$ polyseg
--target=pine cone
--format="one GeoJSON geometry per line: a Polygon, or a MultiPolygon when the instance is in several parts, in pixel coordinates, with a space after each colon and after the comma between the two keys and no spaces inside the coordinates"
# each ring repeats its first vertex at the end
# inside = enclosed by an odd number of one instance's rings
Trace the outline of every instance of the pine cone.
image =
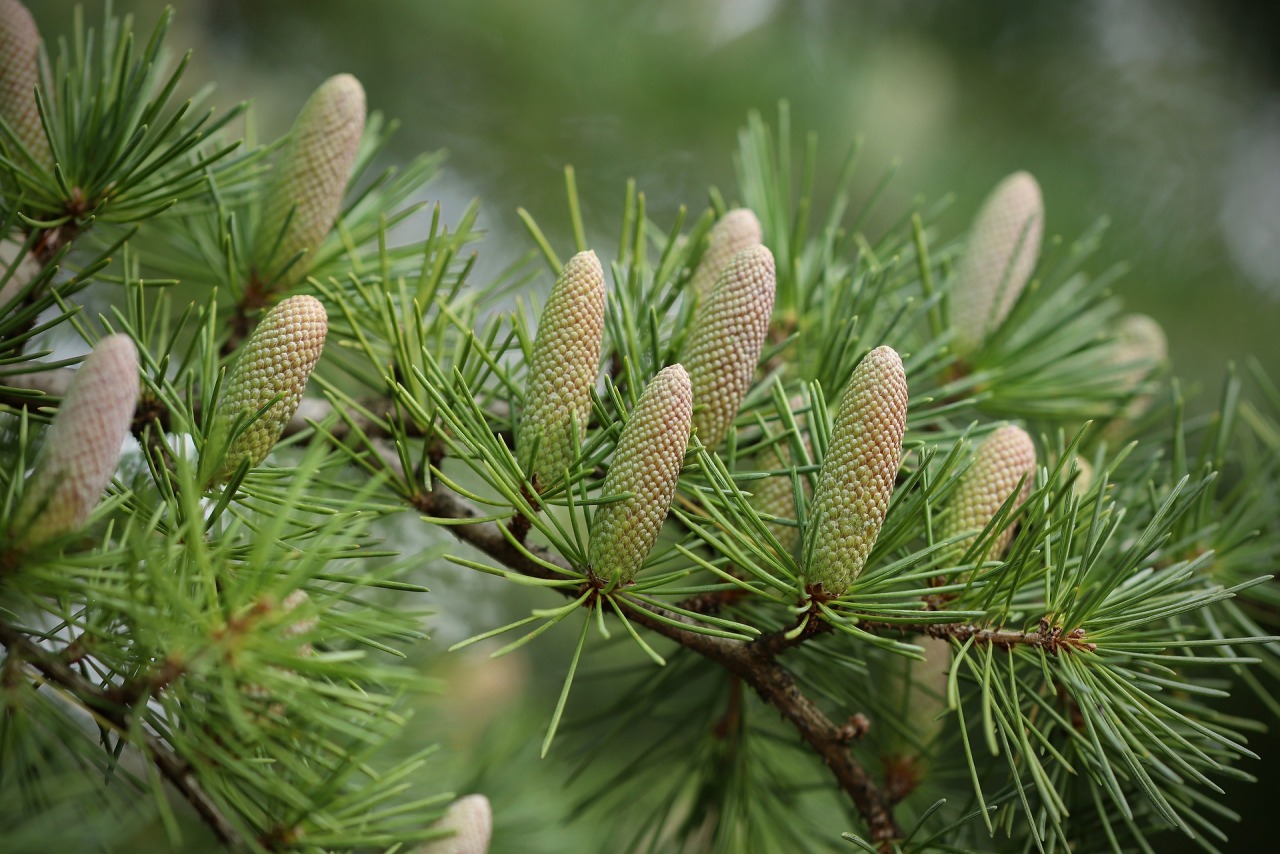
{"type": "MultiPolygon", "coordinates": [[[[1146,380],[1168,360],[1168,345],[1166,336],[1160,324],[1149,316],[1141,314],[1130,314],[1121,318],[1117,323],[1108,361],[1119,370],[1123,387],[1130,392],[1138,392],[1146,380]]],[[[1153,398],[1151,394],[1139,393],[1128,404],[1123,415],[1123,420],[1130,421],[1138,419],[1150,408],[1153,398]]]]}
{"type": "Polygon", "coordinates": [[[980,348],[986,339],[1005,319],[1030,278],[1037,261],[1043,232],[1044,210],[1040,186],[1028,172],[1017,172],[1003,179],[986,199],[975,220],[966,252],[960,262],[951,296],[951,320],[955,331],[954,348],[960,356],[968,356],[980,348]]]}
{"type": "Polygon", "coordinates": [[[898,353],[886,345],[870,351],[853,373],[836,418],[827,452],[819,472],[806,539],[806,579],[810,587],[819,586],[827,596],[841,596],[861,573],[882,527],[900,465],[908,399],[905,372],[898,353]]]}
{"type": "Polygon", "coordinates": [[[46,436],[34,470],[14,517],[13,532],[15,542],[30,547],[82,528],[116,471],[124,441],[129,435],[139,392],[139,367],[136,346],[127,335],[117,334],[101,339],[76,373],[46,436]]]}
{"type": "MultiPolygon", "coordinates": [[[[989,435],[978,448],[973,465],[965,474],[951,502],[953,508],[941,526],[942,538],[949,538],[966,531],[980,531],[988,524],[1025,477],[1016,505],[1024,502],[1032,489],[1036,464],[1036,450],[1031,438],[1021,427],[1007,424],[989,435]]],[[[980,561],[989,556],[998,560],[1003,556],[1013,536],[1013,527],[1008,527],[988,545],[987,553],[976,557],[980,561]]],[[[971,540],[967,539],[956,544],[948,553],[950,561],[960,561],[971,540]]]]}
{"type": "Polygon", "coordinates": [[[226,380],[215,418],[210,446],[216,452],[239,422],[242,429],[229,446],[214,480],[221,481],[230,477],[245,459],[254,467],[267,456],[298,406],[310,376],[321,354],[327,331],[327,316],[324,306],[314,296],[298,295],[282,301],[265,316],[244,345],[242,354],[226,380]],[[276,402],[259,417],[254,417],[277,396],[276,402]]]}
{"type": "Polygon", "coordinates": [[[573,256],[561,271],[540,317],[527,384],[524,414],[516,439],[516,456],[530,481],[539,492],[560,479],[577,454],[591,410],[591,392],[598,374],[604,322],[605,296],[604,272],[594,252],[586,251],[573,256]]]}
{"type": "Polygon", "coordinates": [[[653,547],[670,507],[689,441],[691,428],[692,395],[689,375],[680,364],[663,369],[648,385],[624,427],[602,488],[605,496],[630,493],[631,497],[599,506],[592,522],[588,561],[596,576],[623,584],[632,580],[653,547]]]}
{"type": "Polygon", "coordinates": [[[254,262],[258,276],[271,284],[271,290],[287,289],[305,277],[318,250],[337,219],[345,189],[350,179],[365,124],[366,107],[365,92],[357,79],[347,73],[329,78],[312,94],[295,121],[287,142],[276,156],[274,170],[264,197],[264,206],[254,249],[254,262]],[[305,250],[308,254],[281,273],[281,269],[305,250]]]}
{"type": "Polygon", "coordinates": [[[704,447],[715,448],[720,444],[733,421],[754,377],[766,337],[774,303],[776,278],[773,255],[766,247],[758,245],[739,252],[725,269],[706,302],[698,308],[683,359],[691,379],[694,398],[699,405],[694,417],[694,426],[704,447]]]}
{"type": "Polygon", "coordinates": [[[0,114],[18,139],[36,161],[46,166],[52,166],[52,157],[40,118],[34,93],[35,88],[39,82],[39,55],[40,35],[30,12],[18,0],[0,0],[0,114]]]}
{"type": "Polygon", "coordinates": [[[484,854],[488,853],[492,830],[492,812],[489,800],[484,795],[474,794],[463,797],[451,804],[444,818],[435,826],[439,829],[453,831],[454,835],[425,843],[416,849],[416,854],[484,854]]]}
{"type": "Polygon", "coordinates": [[[741,251],[760,244],[762,240],[762,229],[759,220],[750,209],[740,208],[728,211],[710,230],[707,237],[708,245],[691,279],[691,285],[695,293],[704,299],[714,286],[730,261],[741,251]]]}

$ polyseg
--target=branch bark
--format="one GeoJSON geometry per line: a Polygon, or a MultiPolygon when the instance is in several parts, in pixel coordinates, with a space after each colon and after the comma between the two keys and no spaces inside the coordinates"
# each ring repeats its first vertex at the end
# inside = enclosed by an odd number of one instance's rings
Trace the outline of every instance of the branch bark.
{"type": "MultiPolygon", "coordinates": [[[[882,843],[901,836],[887,795],[848,750],[848,733],[802,693],[791,673],[777,662],[771,645],[719,638],[669,624],[666,619],[689,626],[696,625],[692,619],[621,595],[619,599],[629,609],[628,619],[719,664],[751,686],[765,702],[777,709],[821,758],[865,820],[873,840],[882,843]]],[[[454,535],[507,567],[530,577],[561,580],[566,576],[551,571],[513,546],[496,522],[478,522],[473,524],[448,526],[454,535]]],[[[428,515],[459,520],[474,518],[479,514],[465,501],[438,483],[434,490],[419,497],[413,506],[428,515]]],[[[553,563],[570,572],[576,571],[556,555],[535,546],[526,546],[539,560],[553,563]]],[[[383,462],[399,464],[386,454],[383,462]]]]}

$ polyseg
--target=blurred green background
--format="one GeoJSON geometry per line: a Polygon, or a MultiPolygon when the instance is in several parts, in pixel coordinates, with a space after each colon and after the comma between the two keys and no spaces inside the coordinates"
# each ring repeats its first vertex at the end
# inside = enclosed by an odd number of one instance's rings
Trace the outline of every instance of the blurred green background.
{"type": "MultiPolygon", "coordinates": [[[[679,203],[701,209],[713,184],[734,198],[731,157],[737,130],[754,107],[771,120],[777,99],[789,99],[794,129],[817,131],[829,181],[851,139],[865,137],[862,184],[868,187],[896,157],[902,164],[880,209],[887,218],[919,196],[955,199],[939,225],[946,238],[961,234],[990,186],[1010,171],[1027,168],[1044,186],[1048,232],[1074,237],[1103,214],[1113,223],[1094,271],[1118,261],[1131,265],[1118,287],[1132,308],[1155,316],[1169,333],[1176,372],[1201,391],[1199,409],[1212,404],[1228,362],[1253,355],[1275,374],[1280,366],[1280,4],[1184,0],[1092,0],[1075,3],[807,0],[366,0],[183,0],[170,45],[196,48],[189,83],[217,80],[216,104],[255,99],[262,139],[284,132],[309,91],[333,72],[353,72],[366,86],[371,106],[403,121],[392,151],[399,160],[436,147],[450,150],[444,178],[430,188],[453,220],[473,196],[483,201],[482,275],[496,271],[529,248],[514,212],[519,205],[532,211],[561,250],[568,246],[561,168],[574,164],[589,226],[612,242],[626,178],[636,177],[657,222],[666,224],[679,203]]],[[[482,671],[478,658],[460,657],[423,666],[470,674],[451,683],[446,718],[422,723],[424,730],[449,732],[454,746],[475,749],[490,715],[528,711],[530,739],[539,736],[565,664],[554,639],[528,658],[482,671]]],[[[543,850],[510,830],[537,823],[535,803],[518,792],[546,785],[540,796],[554,802],[559,777],[549,768],[546,781],[524,780],[493,796],[500,813],[495,850],[543,850]]],[[[441,619],[432,629],[444,643],[499,622],[490,579],[433,578],[432,589],[489,602],[464,620],[441,619]]],[[[1233,804],[1247,816],[1232,843],[1268,838],[1270,815],[1246,801],[1270,802],[1267,786],[1235,786],[1233,804]]],[[[71,0],[29,3],[46,35],[69,29],[71,0]]],[[[148,30],[163,6],[159,0],[123,0],[114,4],[148,30]]],[[[589,834],[563,837],[561,850],[595,850],[589,834]]],[[[444,785],[466,787],[468,771],[455,768],[444,785]]],[[[1274,742],[1259,749],[1274,764],[1280,749],[1274,742]]],[[[1169,836],[1161,850],[1179,850],[1182,841],[1169,836]]],[[[101,4],[89,2],[91,22],[101,4]]]]}

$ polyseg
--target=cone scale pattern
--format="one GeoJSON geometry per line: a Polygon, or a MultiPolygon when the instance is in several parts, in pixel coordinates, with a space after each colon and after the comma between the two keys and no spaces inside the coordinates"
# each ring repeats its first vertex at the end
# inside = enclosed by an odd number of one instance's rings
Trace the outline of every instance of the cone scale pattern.
{"type": "Polygon", "coordinates": [[[960,263],[951,297],[951,316],[955,332],[954,347],[961,356],[969,355],[980,348],[988,336],[1006,318],[1028,281],[1037,261],[1043,232],[1044,210],[1040,186],[1028,172],[1017,172],[1003,179],[986,199],[976,218],[970,235],[968,248],[960,263]]]}
{"type": "MultiPolygon", "coordinates": [[[[992,519],[1018,486],[1020,480],[1025,479],[1015,507],[1025,501],[1032,488],[1036,463],[1036,450],[1030,436],[1022,428],[1007,424],[989,435],[978,448],[973,465],[964,476],[951,502],[952,510],[943,523],[941,530],[943,538],[949,538],[966,531],[981,531],[992,519]]],[[[985,555],[979,555],[977,559],[1002,558],[1015,532],[1010,525],[991,542],[985,555]]],[[[950,552],[951,561],[959,561],[971,543],[969,539],[960,542],[950,552]]]]}
{"type": "Polygon", "coordinates": [[[245,459],[254,467],[267,456],[298,406],[307,383],[323,348],[327,331],[327,316],[323,305],[315,297],[300,295],[285,299],[266,315],[244,345],[242,354],[227,378],[215,419],[214,436],[228,437],[238,421],[247,422],[274,399],[275,403],[263,414],[244,427],[229,447],[215,479],[224,480],[233,474],[245,459]]]}
{"type": "Polygon", "coordinates": [[[689,440],[692,420],[692,394],[689,375],[679,364],[666,367],[649,383],[623,430],[603,485],[604,496],[631,493],[629,498],[602,505],[596,510],[590,534],[589,559],[592,570],[597,577],[623,584],[632,580],[653,547],[671,504],[689,440]]]}
{"type": "Polygon", "coordinates": [[[733,421],[754,377],[767,334],[775,299],[776,277],[773,254],[766,247],[758,245],[737,253],[725,269],[706,302],[698,308],[682,362],[688,369],[698,409],[694,416],[694,426],[704,447],[714,448],[720,444],[733,421]]]}
{"type": "Polygon", "coordinates": [[[39,162],[52,165],[48,144],[39,116],[34,91],[39,81],[39,52],[40,36],[30,12],[18,0],[0,0],[0,114],[31,155],[39,162]]]}
{"type": "Polygon", "coordinates": [[[739,252],[760,244],[762,240],[762,227],[756,215],[750,209],[741,208],[728,211],[708,232],[708,245],[691,279],[691,286],[702,299],[711,291],[727,265],[739,252]]]}
{"type": "Polygon", "coordinates": [[[489,800],[484,795],[474,794],[463,797],[451,804],[444,818],[435,826],[439,829],[453,831],[454,835],[428,842],[416,849],[416,854],[484,854],[488,853],[492,830],[492,810],[489,800]]]}
{"type": "Polygon", "coordinates": [[[33,473],[14,518],[14,539],[24,546],[33,546],[81,528],[100,499],[118,465],[123,443],[129,435],[139,392],[139,370],[136,346],[128,336],[117,334],[102,339],[77,371],[48,432],[33,473]]]}
{"type": "Polygon", "coordinates": [[[524,415],[516,440],[516,456],[533,486],[540,491],[560,479],[576,456],[591,409],[591,391],[597,379],[604,325],[605,285],[603,270],[594,252],[583,252],[571,257],[557,280],[540,317],[527,384],[524,415]]]}
{"type": "Polygon", "coordinates": [[[900,465],[908,399],[906,379],[901,357],[891,348],[883,345],[869,352],[855,369],[834,424],[828,449],[820,470],[807,537],[805,578],[810,587],[819,586],[829,596],[841,596],[861,573],[882,527],[900,465]]]}
{"type": "Polygon", "coordinates": [[[354,76],[343,74],[328,78],[309,98],[292,127],[288,142],[277,155],[271,180],[266,192],[254,258],[258,274],[273,280],[273,289],[287,288],[304,278],[314,255],[335,223],[347,184],[350,180],[365,123],[366,103],[364,88],[354,76]],[[275,273],[305,249],[309,253],[276,279],[275,273]]]}

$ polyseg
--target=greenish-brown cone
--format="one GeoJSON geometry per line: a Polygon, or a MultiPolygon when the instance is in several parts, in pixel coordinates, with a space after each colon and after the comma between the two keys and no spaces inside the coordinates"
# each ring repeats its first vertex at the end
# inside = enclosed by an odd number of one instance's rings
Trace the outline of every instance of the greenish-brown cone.
{"type": "Polygon", "coordinates": [[[262,217],[256,232],[253,260],[257,276],[276,290],[286,289],[304,278],[316,253],[336,221],[346,186],[350,180],[366,119],[366,95],[360,82],[350,74],[340,74],[326,80],[308,99],[290,131],[288,141],[276,156],[273,172],[264,197],[262,217]],[[282,268],[305,250],[307,254],[282,273],[282,268]]]}
{"type": "Polygon", "coordinates": [[[692,420],[692,394],[689,374],[677,363],[666,368],[656,375],[646,388],[624,427],[602,488],[605,497],[630,493],[630,497],[602,505],[596,510],[590,533],[589,562],[596,577],[624,584],[631,581],[650,553],[669,510],[690,437],[692,420]]]}
{"type": "MultiPolygon", "coordinates": [[[[1033,440],[1022,428],[1014,425],[1005,425],[989,435],[978,448],[973,465],[965,474],[951,502],[951,510],[942,523],[940,533],[944,539],[969,531],[981,532],[1023,481],[1015,507],[1025,501],[1032,488],[1037,457],[1033,440]]],[[[1015,532],[1010,525],[990,542],[985,553],[977,556],[976,561],[1002,558],[1015,532]]],[[[959,561],[971,543],[972,537],[959,542],[948,551],[949,561],[959,561]]]]}
{"type": "Polygon", "coordinates": [[[597,379],[604,326],[605,294],[604,272],[594,252],[577,253],[565,265],[552,290],[539,321],[527,383],[524,414],[516,437],[516,457],[529,479],[540,492],[560,479],[577,454],[591,408],[591,391],[597,379]]]}
{"type": "Polygon", "coordinates": [[[705,298],[714,286],[729,263],[740,251],[761,244],[762,230],[759,220],[750,209],[739,208],[728,211],[708,232],[707,247],[691,279],[691,286],[699,296],[705,298]]]}
{"type": "Polygon", "coordinates": [[[34,91],[39,81],[39,55],[40,35],[30,12],[18,0],[0,0],[0,115],[37,163],[47,166],[52,166],[52,157],[40,119],[34,91]]]}
{"type": "Polygon", "coordinates": [[[1016,172],[1002,180],[986,199],[974,222],[966,251],[960,262],[950,300],[950,313],[955,334],[954,349],[961,357],[967,356],[979,349],[987,338],[1006,318],[1031,276],[1037,261],[1043,232],[1044,212],[1041,190],[1033,176],[1026,172],[1016,172]]]}
{"type": "Polygon", "coordinates": [[[898,353],[886,345],[870,351],[853,373],[836,417],[826,455],[820,468],[805,545],[805,579],[811,589],[819,587],[828,596],[841,596],[861,573],[882,527],[900,465],[908,401],[905,371],[898,353]]]}
{"type": "Polygon", "coordinates": [[[219,482],[230,477],[246,459],[251,467],[258,465],[272,449],[298,406],[310,376],[321,354],[327,333],[327,314],[320,301],[308,295],[298,295],[282,301],[264,317],[243,347],[241,355],[226,380],[218,406],[209,447],[216,453],[239,424],[242,429],[228,447],[214,479],[219,482]],[[269,404],[270,408],[256,418],[257,412],[269,404]]]}
{"type": "Polygon", "coordinates": [[[427,842],[415,849],[415,854],[484,854],[488,853],[492,830],[492,810],[489,800],[484,795],[474,794],[463,797],[451,804],[445,816],[435,827],[441,830],[453,831],[453,835],[427,842]]]}
{"type": "Polygon", "coordinates": [[[136,346],[127,335],[117,334],[102,339],[79,368],[46,435],[34,470],[13,519],[12,540],[21,547],[31,547],[82,528],[116,471],[124,441],[129,435],[139,392],[139,370],[136,346]]]}
{"type": "Polygon", "coordinates": [[[773,255],[768,248],[757,244],[736,254],[723,272],[707,300],[698,307],[682,361],[688,370],[698,408],[694,415],[694,426],[703,445],[708,448],[716,448],[728,431],[753,380],[767,334],[775,299],[776,277],[773,255]]]}

